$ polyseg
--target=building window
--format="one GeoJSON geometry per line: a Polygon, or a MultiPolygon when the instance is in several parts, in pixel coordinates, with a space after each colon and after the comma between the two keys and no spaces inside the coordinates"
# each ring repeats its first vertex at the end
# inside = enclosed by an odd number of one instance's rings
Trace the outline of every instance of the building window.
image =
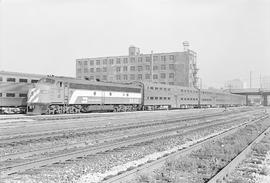
{"type": "Polygon", "coordinates": [[[15,97],[15,93],[6,93],[6,97],[15,97]]]}
{"type": "Polygon", "coordinates": [[[103,67],[103,72],[107,72],[107,67],[103,67]]]}
{"type": "Polygon", "coordinates": [[[88,69],[86,68],[84,68],[84,73],[88,73],[88,69]]]}
{"type": "Polygon", "coordinates": [[[142,57],[138,57],[138,62],[142,62],[142,57]]]}
{"type": "Polygon", "coordinates": [[[123,61],[124,63],[128,63],[128,58],[124,58],[123,61]]]}
{"type": "Polygon", "coordinates": [[[158,61],[158,56],[153,56],[153,61],[158,61]]]}
{"type": "Polygon", "coordinates": [[[166,74],[165,73],[161,73],[160,76],[160,78],[165,79],[166,78],[166,74]]]}
{"type": "Polygon", "coordinates": [[[94,65],[94,60],[90,60],[90,65],[94,65]]]}
{"type": "Polygon", "coordinates": [[[169,78],[174,78],[174,73],[170,73],[169,76],[169,78]]]}
{"type": "Polygon", "coordinates": [[[103,81],[106,81],[107,79],[107,75],[103,75],[102,78],[103,81]]]}
{"type": "Polygon", "coordinates": [[[142,80],[142,74],[138,74],[138,80],[142,80]]]}
{"type": "Polygon", "coordinates": [[[27,94],[23,93],[21,93],[20,92],[19,97],[25,97],[23,98],[27,97],[27,94]]]}
{"type": "Polygon", "coordinates": [[[154,65],[156,66],[153,66],[153,70],[158,70],[158,66],[154,65]]]}
{"type": "Polygon", "coordinates": [[[155,100],[158,100],[158,97],[155,97],[155,100]]]}
{"type": "Polygon", "coordinates": [[[130,80],[135,80],[135,75],[133,74],[130,75],[130,80]]]}
{"type": "Polygon", "coordinates": [[[119,58],[117,58],[116,61],[117,64],[121,64],[121,59],[119,58]]]}
{"type": "Polygon", "coordinates": [[[127,66],[123,66],[123,71],[127,71],[127,66]]]}
{"type": "Polygon", "coordinates": [[[170,70],[174,70],[175,66],[174,68],[174,64],[169,64],[169,68],[170,70]]]}
{"type": "Polygon", "coordinates": [[[19,82],[22,83],[27,83],[27,79],[19,79],[19,82]]]}
{"type": "Polygon", "coordinates": [[[0,93],[0,97],[2,97],[2,93],[0,93]]]}
{"type": "Polygon", "coordinates": [[[101,72],[101,69],[100,68],[96,68],[96,72],[101,72]]]}
{"type": "Polygon", "coordinates": [[[116,72],[120,72],[121,71],[121,67],[116,67],[116,72]]]}
{"type": "Polygon", "coordinates": [[[109,59],[110,65],[113,65],[114,64],[114,60],[113,59],[109,59]]]}
{"type": "Polygon", "coordinates": [[[94,76],[90,76],[90,80],[94,80],[94,76]]]}
{"type": "Polygon", "coordinates": [[[123,75],[123,80],[128,80],[128,76],[127,75],[123,75]]]}
{"type": "Polygon", "coordinates": [[[82,64],[82,62],[81,61],[77,61],[78,65],[81,66],[82,64]]]}
{"type": "Polygon", "coordinates": [[[159,82],[162,84],[167,84],[164,82],[159,82]]]}
{"type": "Polygon", "coordinates": [[[81,69],[77,69],[77,73],[81,73],[82,70],[81,69]]]}
{"type": "Polygon", "coordinates": [[[90,68],[90,72],[93,73],[94,73],[94,68],[90,68]]]}
{"type": "Polygon", "coordinates": [[[169,85],[174,85],[174,82],[169,82],[169,85]]]}
{"type": "Polygon", "coordinates": [[[158,75],[156,74],[154,74],[153,77],[153,79],[158,79],[158,75]]]}
{"type": "Polygon", "coordinates": [[[116,80],[121,80],[121,75],[116,75],[116,80]]]}
{"type": "Polygon", "coordinates": [[[170,55],[169,58],[170,60],[174,60],[175,58],[175,56],[174,55],[170,55]]]}
{"type": "Polygon", "coordinates": [[[142,66],[138,66],[138,71],[142,71],[143,69],[143,67],[142,66]]]}
{"type": "Polygon", "coordinates": [[[150,70],[150,65],[147,65],[145,66],[146,70],[150,70]]]}
{"type": "Polygon", "coordinates": [[[7,82],[16,82],[16,79],[14,78],[7,78],[7,82]]]}
{"type": "Polygon", "coordinates": [[[31,83],[37,83],[39,81],[37,80],[31,80],[31,83]]]}
{"type": "Polygon", "coordinates": [[[148,56],[146,56],[146,62],[150,62],[151,60],[152,59],[148,56]]]}
{"type": "Polygon", "coordinates": [[[130,60],[131,63],[134,63],[135,61],[135,57],[131,57],[130,60]]]}
{"type": "Polygon", "coordinates": [[[4,78],[0,77],[0,81],[3,81],[3,79],[4,78]]]}
{"type": "Polygon", "coordinates": [[[161,65],[161,70],[166,70],[166,65],[161,65]]]}
{"type": "Polygon", "coordinates": [[[103,65],[106,65],[107,63],[107,59],[103,59],[103,65]]]}
{"type": "Polygon", "coordinates": [[[161,56],[161,61],[166,61],[166,56],[161,56]]]}
{"type": "Polygon", "coordinates": [[[145,74],[145,79],[150,79],[150,74],[145,74]]]}
{"type": "Polygon", "coordinates": [[[96,60],[96,65],[100,65],[100,60],[96,60]]]}
{"type": "Polygon", "coordinates": [[[84,65],[87,66],[88,64],[88,62],[86,61],[84,61],[84,65]]]}
{"type": "Polygon", "coordinates": [[[135,66],[130,66],[130,71],[135,71],[135,66]]]}

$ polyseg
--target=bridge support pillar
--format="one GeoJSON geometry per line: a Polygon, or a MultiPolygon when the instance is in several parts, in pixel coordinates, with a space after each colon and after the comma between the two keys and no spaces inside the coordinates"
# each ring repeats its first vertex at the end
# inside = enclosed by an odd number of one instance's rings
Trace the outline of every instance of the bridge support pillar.
{"type": "Polygon", "coordinates": [[[263,101],[263,106],[267,106],[268,104],[268,95],[262,95],[263,101]]]}
{"type": "Polygon", "coordinates": [[[246,95],[246,105],[247,107],[249,103],[248,100],[248,95],[246,95]]]}

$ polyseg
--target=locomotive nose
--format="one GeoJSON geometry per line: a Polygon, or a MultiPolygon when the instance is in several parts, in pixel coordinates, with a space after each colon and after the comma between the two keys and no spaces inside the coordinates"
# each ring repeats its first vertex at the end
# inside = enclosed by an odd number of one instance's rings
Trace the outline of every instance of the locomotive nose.
{"type": "Polygon", "coordinates": [[[29,90],[28,94],[28,98],[27,102],[28,104],[33,103],[40,103],[44,102],[44,98],[46,100],[48,100],[48,95],[49,87],[45,86],[37,86],[35,87],[30,90],[29,90]]]}
{"type": "Polygon", "coordinates": [[[28,98],[27,103],[37,103],[39,99],[39,97],[40,89],[38,88],[33,88],[29,90],[28,94],[28,98]]]}

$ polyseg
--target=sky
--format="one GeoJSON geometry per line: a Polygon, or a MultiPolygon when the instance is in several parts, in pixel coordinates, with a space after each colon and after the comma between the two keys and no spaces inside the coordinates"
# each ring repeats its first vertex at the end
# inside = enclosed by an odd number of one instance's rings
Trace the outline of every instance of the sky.
{"type": "Polygon", "coordinates": [[[260,74],[263,76],[270,75],[270,0],[160,0],[26,0],[0,0],[0,70],[42,74],[50,74],[68,76],[75,76],[75,59],[80,58],[106,56],[128,55],[128,46],[134,45],[140,48],[142,53],[159,52],[166,52],[183,51],[182,41],[189,41],[191,49],[198,54],[197,62],[203,85],[209,87],[223,87],[225,81],[238,78],[249,84],[250,70],[252,74],[253,83],[258,83],[260,74]]]}

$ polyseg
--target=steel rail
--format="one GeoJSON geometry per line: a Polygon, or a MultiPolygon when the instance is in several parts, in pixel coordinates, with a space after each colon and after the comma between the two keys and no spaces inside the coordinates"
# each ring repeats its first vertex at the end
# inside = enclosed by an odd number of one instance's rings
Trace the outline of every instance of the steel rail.
{"type": "MultiPolygon", "coordinates": [[[[104,117],[104,115],[108,116],[109,117],[116,116],[120,114],[122,113],[102,113],[102,116],[101,113],[89,113],[71,114],[67,114],[49,115],[38,115],[30,116],[32,115],[12,116],[13,115],[5,116],[1,116],[0,114],[0,122],[6,120],[13,120],[26,119],[45,120],[52,120],[71,119],[76,119],[93,118],[104,117]]],[[[123,113],[122,114],[127,115],[131,113],[131,114],[140,113],[144,113],[159,112],[157,111],[135,111],[133,112],[121,112],[123,113]]],[[[239,108],[239,110],[249,110],[251,109],[245,108],[239,108]]],[[[191,111],[191,113],[195,113],[195,111],[200,111],[196,109],[196,110],[191,111]]],[[[205,111],[202,112],[212,112],[212,111],[213,110],[209,110],[205,111]]],[[[189,113],[185,113],[183,114],[187,114],[189,113]]],[[[215,111],[213,112],[214,113],[215,113],[215,111]]]]}
{"type": "MultiPolygon", "coordinates": [[[[183,156],[191,153],[192,151],[200,149],[202,146],[212,141],[219,139],[236,132],[240,129],[245,127],[246,125],[254,123],[265,119],[269,117],[269,115],[266,115],[262,117],[253,121],[247,122],[230,129],[226,130],[223,132],[219,134],[203,140],[195,144],[183,149],[181,149],[173,153],[156,160],[156,161],[151,162],[132,169],[133,170],[128,170],[118,175],[113,176],[106,180],[102,181],[104,183],[125,183],[134,180],[138,175],[145,174],[150,174],[156,170],[161,168],[167,160],[173,159],[179,157],[179,156],[183,156]]],[[[270,126],[268,129],[269,130],[270,126]]],[[[261,132],[264,133],[266,132],[261,132]]]]}
{"type": "MultiPolygon", "coordinates": [[[[163,135],[165,134],[160,134],[156,135],[156,134],[145,136],[140,137],[132,139],[129,139],[125,141],[106,144],[100,147],[92,147],[86,148],[82,150],[54,156],[50,157],[43,158],[25,163],[19,163],[15,165],[0,168],[0,171],[3,177],[13,173],[21,172],[26,170],[43,166],[59,162],[63,162],[67,160],[85,156],[92,155],[98,153],[109,151],[114,149],[126,147],[132,145],[141,143],[153,140],[159,138],[169,136],[171,136],[170,132],[169,134],[163,135]]],[[[184,133],[188,133],[191,131],[187,131],[184,133]]],[[[217,126],[214,124],[212,124],[212,126],[217,126]]],[[[204,128],[206,127],[202,127],[200,128],[204,128]]],[[[197,130],[199,129],[194,129],[197,130]]]]}
{"type": "MultiPolygon", "coordinates": [[[[234,122],[235,121],[239,119],[243,119],[243,117],[242,116],[238,116],[229,119],[226,121],[221,121],[225,119],[216,119],[212,121],[209,121],[195,124],[187,126],[185,125],[175,127],[175,126],[162,129],[155,130],[151,130],[147,129],[138,131],[141,133],[136,133],[136,132],[132,134],[126,135],[125,134],[120,136],[119,135],[115,135],[107,137],[101,137],[95,140],[106,142],[107,141],[112,141],[135,137],[138,136],[142,136],[148,134],[157,133],[162,133],[172,131],[176,131],[183,130],[181,131],[187,130],[190,128],[198,127],[200,128],[204,126],[215,122],[215,125],[226,123],[228,121],[234,122]],[[217,123],[217,121],[220,121],[220,122],[217,123]]],[[[41,154],[47,152],[59,151],[69,149],[76,148],[82,146],[87,146],[84,144],[88,143],[84,141],[82,142],[75,143],[68,145],[60,145],[53,147],[49,147],[31,151],[25,152],[20,152],[12,154],[10,154],[0,157],[0,161],[4,161],[18,158],[22,158],[30,156],[37,154],[41,154]]]]}
{"type": "Polygon", "coordinates": [[[270,133],[270,127],[269,127],[265,130],[256,138],[245,148],[235,157],[224,167],[214,176],[207,182],[210,183],[223,183],[227,182],[226,180],[230,174],[230,173],[234,171],[237,166],[242,162],[251,151],[253,146],[257,143],[261,141],[264,137],[270,133]]]}
{"type": "MultiPolygon", "coordinates": [[[[23,142],[33,140],[43,139],[64,136],[70,132],[73,133],[77,133],[73,131],[76,130],[83,130],[83,132],[79,132],[80,134],[85,133],[99,133],[109,131],[125,129],[140,127],[154,125],[166,124],[173,123],[177,123],[182,121],[191,120],[201,119],[203,118],[214,117],[222,115],[231,115],[227,113],[217,113],[215,114],[194,115],[185,117],[184,117],[169,119],[152,120],[148,120],[137,123],[128,124],[126,125],[122,124],[115,126],[106,126],[106,125],[98,127],[88,128],[89,129],[79,127],[79,128],[68,129],[65,131],[61,130],[45,131],[43,134],[39,132],[30,133],[22,134],[10,137],[11,136],[5,136],[4,138],[0,136],[0,145],[2,144],[23,142]]],[[[246,111],[242,112],[236,113],[231,113],[237,115],[239,114],[250,113],[250,111],[246,111]]],[[[251,111],[254,112],[259,112],[257,111],[251,111]]]]}

